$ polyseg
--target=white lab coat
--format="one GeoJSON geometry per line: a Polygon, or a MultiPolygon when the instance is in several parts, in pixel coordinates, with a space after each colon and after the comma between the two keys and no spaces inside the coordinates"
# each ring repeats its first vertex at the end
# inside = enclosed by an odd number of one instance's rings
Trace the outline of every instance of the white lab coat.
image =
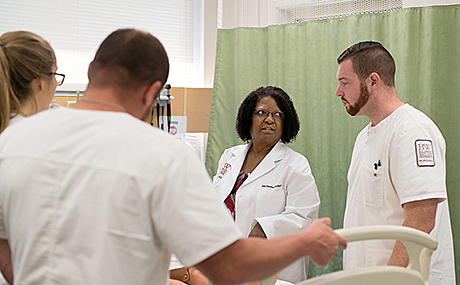
{"type": "MultiPolygon", "coordinates": [[[[235,222],[244,235],[248,235],[257,222],[261,225],[267,237],[271,238],[296,233],[306,228],[312,221],[318,217],[318,211],[320,202],[315,181],[308,162],[304,156],[294,151],[279,141],[254,170],[244,182],[239,189],[236,196],[236,215],[235,222]]],[[[236,146],[226,150],[219,161],[218,173],[213,179],[213,183],[223,202],[231,191],[242,166],[251,143],[244,145],[236,146]]],[[[294,283],[306,279],[306,271],[308,267],[308,259],[302,259],[279,273],[279,279],[294,283]]]]}

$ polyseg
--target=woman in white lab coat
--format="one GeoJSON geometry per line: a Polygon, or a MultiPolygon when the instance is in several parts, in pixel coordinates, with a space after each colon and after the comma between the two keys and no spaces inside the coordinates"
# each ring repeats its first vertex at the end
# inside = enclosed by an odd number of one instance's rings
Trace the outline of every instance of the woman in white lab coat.
{"type": "MultiPolygon", "coordinates": [[[[218,171],[213,180],[213,184],[243,233],[249,236],[269,238],[296,233],[306,228],[317,217],[320,202],[316,186],[307,158],[284,145],[294,139],[300,129],[298,117],[293,104],[288,95],[280,88],[270,86],[259,88],[250,93],[241,104],[238,111],[236,126],[239,138],[250,143],[225,150],[219,162],[218,171]]],[[[279,273],[279,279],[293,283],[306,279],[308,264],[308,259],[301,259],[279,273]]]]}

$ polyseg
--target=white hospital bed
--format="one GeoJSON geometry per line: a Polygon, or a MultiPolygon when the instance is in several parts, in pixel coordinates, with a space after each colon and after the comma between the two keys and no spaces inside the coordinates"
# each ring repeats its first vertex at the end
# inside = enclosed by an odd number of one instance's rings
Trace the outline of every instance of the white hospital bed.
{"type": "Polygon", "coordinates": [[[406,285],[427,285],[431,255],[434,250],[436,250],[438,242],[435,238],[421,231],[406,227],[398,226],[370,226],[336,230],[336,233],[346,238],[349,242],[373,239],[391,239],[400,240],[406,247],[409,253],[410,261],[407,268],[392,266],[382,266],[359,268],[349,270],[334,272],[310,279],[296,284],[297,285],[361,285],[365,284],[376,285],[395,285],[399,284],[406,285]]]}
{"type": "MultiPolygon", "coordinates": [[[[336,233],[346,238],[350,242],[373,239],[387,239],[400,240],[406,247],[409,253],[410,261],[407,268],[392,266],[380,266],[360,268],[349,270],[334,272],[300,282],[295,285],[428,285],[428,278],[431,255],[434,250],[436,250],[438,242],[435,238],[421,231],[406,227],[405,226],[369,226],[335,230],[336,233]]],[[[270,277],[265,280],[259,281],[259,285],[272,285],[276,277],[270,277]]],[[[210,282],[206,285],[212,285],[210,282]]]]}

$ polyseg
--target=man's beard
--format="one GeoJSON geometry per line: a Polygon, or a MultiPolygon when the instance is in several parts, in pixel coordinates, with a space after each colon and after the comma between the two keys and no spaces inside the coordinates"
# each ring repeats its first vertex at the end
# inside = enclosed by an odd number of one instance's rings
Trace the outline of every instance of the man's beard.
{"type": "Polygon", "coordinates": [[[368,101],[370,96],[370,94],[365,83],[366,82],[360,81],[360,95],[357,101],[356,101],[354,105],[350,104],[349,107],[348,109],[347,107],[347,111],[351,116],[355,116],[365,105],[368,101]]]}

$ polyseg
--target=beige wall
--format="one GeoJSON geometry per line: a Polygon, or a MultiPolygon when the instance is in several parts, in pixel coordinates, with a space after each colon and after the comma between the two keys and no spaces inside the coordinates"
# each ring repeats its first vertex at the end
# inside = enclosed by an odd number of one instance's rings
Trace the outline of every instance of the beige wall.
{"type": "MultiPolygon", "coordinates": [[[[212,92],[212,88],[176,88],[172,87],[170,91],[170,95],[175,98],[171,102],[171,106],[172,116],[187,116],[187,132],[208,132],[211,107],[212,92]]],[[[63,106],[67,106],[68,101],[77,101],[77,96],[55,96],[54,98],[59,105],[63,106]]],[[[156,127],[156,110],[154,110],[154,118],[153,122],[156,127]]],[[[148,120],[150,123],[150,116],[148,120]]]]}
{"type": "MultiPolygon", "coordinates": [[[[211,107],[212,92],[212,88],[181,88],[183,87],[176,88],[172,87],[170,91],[170,95],[175,98],[169,102],[171,102],[171,110],[172,116],[187,116],[187,132],[208,132],[209,123],[211,107]]],[[[157,126],[156,117],[156,108],[154,111],[154,125],[157,126]]]]}

